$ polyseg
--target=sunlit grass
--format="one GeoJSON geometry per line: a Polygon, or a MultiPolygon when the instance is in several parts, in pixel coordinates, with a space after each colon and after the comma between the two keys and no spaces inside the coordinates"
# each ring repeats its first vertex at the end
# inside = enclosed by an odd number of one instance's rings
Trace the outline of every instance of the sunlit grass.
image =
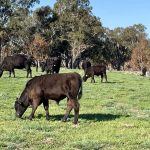
{"type": "MultiPolygon", "coordinates": [[[[72,123],[73,117],[73,111],[71,114],[70,119],[71,120],[65,123],[60,121],[65,112],[66,104],[66,99],[60,102],[59,107],[54,101],[50,101],[50,108],[51,120],[47,121],[45,118],[45,113],[42,105],[38,107],[33,121],[29,121],[27,118],[31,111],[31,107],[26,111],[21,120],[15,117],[14,103],[17,97],[19,97],[26,83],[29,79],[26,76],[26,72],[22,70],[16,70],[16,78],[8,78],[8,73],[5,72],[0,80],[0,149],[34,149],[39,150],[43,149],[68,150],[97,150],[101,149],[132,150],[138,149],[141,150],[150,149],[150,82],[149,78],[128,74],[121,72],[108,72],[108,83],[101,83],[99,78],[96,76],[96,83],[91,83],[89,78],[83,85],[83,96],[80,101],[80,109],[79,124],[76,128],[72,123]]],[[[83,70],[69,70],[62,68],[59,72],[79,72],[83,76],[83,70]]],[[[40,72],[36,72],[33,67],[33,76],[44,74],[40,72]]]]}

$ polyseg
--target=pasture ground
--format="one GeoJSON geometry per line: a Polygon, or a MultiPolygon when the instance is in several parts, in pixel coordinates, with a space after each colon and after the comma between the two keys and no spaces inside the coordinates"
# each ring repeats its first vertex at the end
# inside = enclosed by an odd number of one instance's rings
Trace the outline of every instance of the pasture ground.
{"type": "MultiPolygon", "coordinates": [[[[107,72],[109,83],[100,83],[100,79],[96,76],[96,83],[90,83],[89,78],[83,85],[83,96],[80,101],[80,109],[79,124],[77,127],[72,124],[73,116],[73,111],[71,114],[70,119],[71,120],[65,123],[60,121],[65,112],[66,104],[66,99],[60,102],[59,107],[54,101],[50,101],[50,108],[51,120],[47,121],[45,118],[45,112],[42,105],[37,108],[33,121],[29,121],[26,117],[30,114],[32,108],[28,108],[22,119],[15,118],[14,104],[16,97],[19,97],[28,79],[25,77],[27,72],[20,70],[16,70],[16,78],[8,78],[8,73],[5,72],[0,80],[0,149],[5,150],[21,149],[26,150],[39,150],[43,149],[58,150],[97,150],[101,149],[106,150],[150,150],[150,79],[143,77],[130,74],[126,74],[123,72],[107,72]]],[[[73,70],[61,69],[61,72],[78,72],[83,76],[83,70],[73,70]]],[[[33,76],[43,74],[39,71],[37,74],[33,68],[33,76]]]]}

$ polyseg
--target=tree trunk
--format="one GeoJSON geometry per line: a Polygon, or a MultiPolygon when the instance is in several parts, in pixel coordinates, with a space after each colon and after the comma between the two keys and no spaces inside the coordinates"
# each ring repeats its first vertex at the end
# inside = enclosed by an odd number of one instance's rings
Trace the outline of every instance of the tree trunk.
{"type": "Polygon", "coordinates": [[[2,43],[1,45],[2,42],[0,38],[0,65],[2,61],[2,43]]]}

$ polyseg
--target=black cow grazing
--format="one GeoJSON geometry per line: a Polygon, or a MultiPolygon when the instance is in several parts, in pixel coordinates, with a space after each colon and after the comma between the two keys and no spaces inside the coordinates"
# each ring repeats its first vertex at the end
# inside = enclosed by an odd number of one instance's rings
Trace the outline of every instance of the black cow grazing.
{"type": "Polygon", "coordinates": [[[85,72],[85,76],[84,74],[83,79],[84,82],[89,78],[91,77],[91,82],[94,82],[95,83],[94,75],[99,76],[101,76],[101,82],[103,82],[103,76],[105,79],[107,83],[106,67],[105,65],[95,65],[97,66],[92,66],[88,68],[85,72]]]}
{"type": "Polygon", "coordinates": [[[84,73],[87,69],[87,68],[91,67],[91,62],[86,60],[85,59],[82,63],[82,68],[84,71],[84,73]]]}
{"type": "Polygon", "coordinates": [[[50,74],[59,73],[59,72],[61,65],[61,61],[62,61],[61,57],[51,57],[47,59],[46,62],[42,62],[41,64],[41,68],[42,72],[46,71],[47,75],[49,72],[50,74]]]}
{"type": "Polygon", "coordinates": [[[15,103],[16,116],[20,118],[24,113],[30,104],[32,107],[32,111],[29,117],[31,121],[34,116],[34,114],[38,106],[42,103],[46,112],[46,119],[49,119],[49,104],[48,100],[51,99],[59,103],[59,101],[67,97],[67,108],[66,113],[63,118],[63,121],[67,121],[68,116],[73,108],[74,110],[74,124],[77,124],[78,120],[79,112],[79,104],[78,99],[80,99],[82,95],[82,81],[81,76],[77,73],[65,73],[61,74],[54,74],[52,75],[48,74],[40,76],[37,76],[28,81],[25,88],[22,93],[19,99],[16,100],[15,103]]]}
{"type": "Polygon", "coordinates": [[[141,76],[146,76],[147,68],[145,67],[142,68],[142,72],[141,76]]]}
{"type": "Polygon", "coordinates": [[[30,77],[32,77],[32,73],[31,66],[32,64],[35,65],[35,62],[33,57],[22,54],[14,54],[13,56],[9,56],[5,57],[0,67],[0,78],[2,75],[4,70],[5,71],[9,71],[9,77],[11,77],[11,74],[12,72],[15,78],[15,73],[14,69],[21,69],[25,68],[27,71],[27,76],[25,77],[28,77],[30,73],[30,77]]]}

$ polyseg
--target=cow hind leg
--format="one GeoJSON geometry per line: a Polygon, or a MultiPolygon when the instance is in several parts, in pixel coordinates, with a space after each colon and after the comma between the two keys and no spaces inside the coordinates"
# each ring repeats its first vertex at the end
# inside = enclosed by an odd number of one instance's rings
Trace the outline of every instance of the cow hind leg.
{"type": "Polygon", "coordinates": [[[74,111],[74,122],[72,123],[77,124],[78,123],[79,111],[80,106],[79,102],[75,99],[76,100],[72,100],[74,111]]]}
{"type": "Polygon", "coordinates": [[[29,71],[27,69],[27,74],[26,78],[28,78],[29,74],[29,71]]]}
{"type": "Polygon", "coordinates": [[[103,82],[103,74],[101,74],[101,82],[103,82]]]}
{"type": "Polygon", "coordinates": [[[49,104],[48,100],[44,100],[43,103],[44,108],[46,113],[46,119],[49,120],[50,119],[49,110],[49,104]]]}
{"type": "Polygon", "coordinates": [[[63,118],[62,117],[62,121],[66,122],[69,115],[73,107],[73,105],[70,99],[67,99],[67,107],[66,112],[63,118]]]}
{"type": "Polygon", "coordinates": [[[14,76],[15,79],[15,72],[13,68],[12,72],[14,76]]]}

